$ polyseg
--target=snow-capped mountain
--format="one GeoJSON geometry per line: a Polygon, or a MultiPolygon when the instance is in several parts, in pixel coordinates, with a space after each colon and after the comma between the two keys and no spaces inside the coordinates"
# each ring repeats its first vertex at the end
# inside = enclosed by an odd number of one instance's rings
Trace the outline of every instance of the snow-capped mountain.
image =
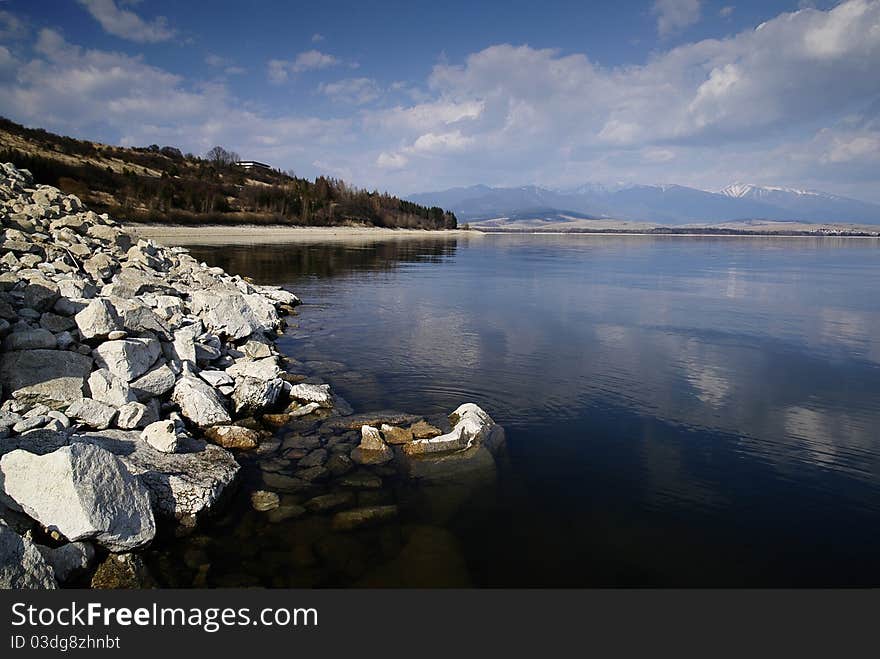
{"type": "Polygon", "coordinates": [[[794,218],[813,222],[844,221],[866,223],[878,223],[878,205],[837,195],[814,190],[743,183],[735,183],[722,189],[719,194],[738,199],[747,199],[762,202],[784,210],[794,218]]]}
{"type": "Polygon", "coordinates": [[[812,190],[773,186],[765,186],[747,183],[740,183],[738,182],[730,185],[720,190],[719,193],[726,196],[738,198],[746,198],[761,199],[774,198],[782,196],[811,197],[815,197],[834,200],[846,199],[837,195],[812,190]]]}
{"type": "Polygon", "coordinates": [[[409,196],[410,200],[425,205],[437,205],[454,211],[460,220],[468,221],[509,216],[521,216],[525,213],[550,215],[568,211],[591,217],[662,223],[671,225],[756,220],[880,224],[880,206],[836,195],[809,190],[740,183],[735,183],[716,193],[673,184],[658,185],[586,183],[575,188],[553,189],[531,186],[496,188],[481,185],[409,196]]]}

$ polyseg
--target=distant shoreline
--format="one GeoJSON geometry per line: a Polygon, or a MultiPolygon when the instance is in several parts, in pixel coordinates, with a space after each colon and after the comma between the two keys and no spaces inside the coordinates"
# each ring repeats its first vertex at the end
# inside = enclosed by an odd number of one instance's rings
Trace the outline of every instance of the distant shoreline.
{"type": "Polygon", "coordinates": [[[354,238],[410,239],[412,238],[471,237],[484,235],[481,231],[460,229],[446,230],[400,229],[377,227],[330,227],[271,225],[208,225],[202,226],[180,225],[163,225],[131,223],[125,225],[125,229],[137,237],[161,240],[166,239],[186,239],[187,244],[214,244],[218,242],[255,243],[262,243],[269,239],[293,241],[309,241],[342,240],[354,238]]]}
{"type": "Polygon", "coordinates": [[[285,225],[209,225],[198,227],[186,225],[153,225],[133,223],[126,225],[126,230],[141,238],[176,241],[185,240],[186,244],[257,244],[272,240],[296,242],[303,241],[328,241],[358,239],[383,239],[444,238],[452,237],[477,238],[492,235],[605,236],[723,238],[865,238],[876,239],[880,237],[861,232],[835,234],[814,232],[730,231],[669,230],[655,231],[600,230],[592,231],[522,231],[471,229],[440,230],[396,229],[377,227],[316,227],[312,226],[296,227],[285,225]]]}

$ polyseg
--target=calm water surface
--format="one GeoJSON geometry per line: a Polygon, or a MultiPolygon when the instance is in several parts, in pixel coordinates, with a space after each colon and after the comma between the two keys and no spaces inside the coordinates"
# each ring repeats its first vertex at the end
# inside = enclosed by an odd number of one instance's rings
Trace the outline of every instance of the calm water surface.
{"type": "Polygon", "coordinates": [[[313,365],[359,412],[388,407],[425,414],[448,412],[465,400],[480,403],[508,432],[508,450],[494,485],[469,494],[468,502],[432,521],[454,536],[472,584],[491,586],[674,585],[880,585],[880,244],[874,240],[572,236],[480,236],[476,237],[192,248],[196,257],[267,283],[284,284],[305,301],[296,322],[279,344],[286,354],[313,365]]]}

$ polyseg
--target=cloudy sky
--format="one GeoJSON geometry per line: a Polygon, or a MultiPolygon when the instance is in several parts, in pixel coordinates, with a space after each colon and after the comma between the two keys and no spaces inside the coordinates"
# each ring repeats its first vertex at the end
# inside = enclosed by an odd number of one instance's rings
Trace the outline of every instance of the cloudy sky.
{"type": "Polygon", "coordinates": [[[652,0],[601,3],[507,0],[503,2],[413,1],[384,4],[340,1],[328,3],[132,0],[0,0],[0,115],[69,135],[125,145],[169,144],[199,154],[216,144],[302,175],[330,174],[360,186],[406,193],[473,184],[571,186],[586,182],[678,183],[713,190],[735,181],[813,188],[880,202],[880,0],[851,0],[847,2],[652,0]]]}

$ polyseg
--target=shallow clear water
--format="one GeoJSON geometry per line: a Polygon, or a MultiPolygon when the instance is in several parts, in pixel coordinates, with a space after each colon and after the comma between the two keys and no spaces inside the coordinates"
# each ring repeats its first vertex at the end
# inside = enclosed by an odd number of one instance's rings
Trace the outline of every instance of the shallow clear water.
{"type": "Polygon", "coordinates": [[[874,240],[493,235],[476,237],[192,248],[197,257],[265,283],[285,284],[305,302],[280,346],[286,354],[312,364],[359,412],[390,407],[425,414],[448,412],[464,401],[476,401],[507,429],[508,449],[494,484],[469,493],[466,503],[430,522],[447,530],[457,543],[471,584],[493,586],[676,585],[880,585],[880,243],[874,240]]]}

